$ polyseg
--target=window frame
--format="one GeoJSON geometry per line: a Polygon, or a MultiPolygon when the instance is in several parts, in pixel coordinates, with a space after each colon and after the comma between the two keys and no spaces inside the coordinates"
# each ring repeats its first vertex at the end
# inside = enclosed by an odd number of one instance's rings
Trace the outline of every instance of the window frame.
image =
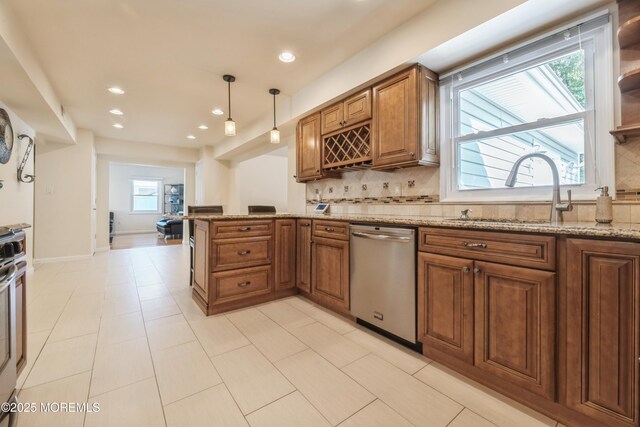
{"type": "Polygon", "coordinates": [[[137,177],[131,177],[130,180],[130,214],[135,215],[155,215],[162,214],[163,188],[163,178],[137,177]],[[156,210],[134,210],[134,198],[136,195],[134,194],[135,182],[137,181],[155,182],[157,187],[156,206],[156,210]]]}
{"type": "MultiPolygon", "coordinates": [[[[440,200],[444,202],[469,202],[492,201],[500,202],[547,201],[551,199],[551,185],[541,186],[488,189],[458,189],[458,165],[459,143],[505,132],[505,128],[463,136],[459,136],[460,127],[458,117],[459,93],[464,90],[501,77],[518,72],[575,50],[580,43],[585,50],[585,92],[587,104],[584,111],[572,115],[572,119],[584,118],[585,138],[584,162],[585,166],[585,183],[578,185],[562,185],[563,198],[567,198],[565,190],[571,189],[575,200],[594,200],[597,196],[595,189],[601,185],[608,185],[615,194],[614,143],[609,131],[614,125],[613,33],[611,18],[608,23],[565,41],[535,49],[504,64],[498,64],[467,74],[461,82],[456,81],[457,72],[451,73],[440,80],[440,132],[441,157],[440,180],[440,200]]],[[[511,130],[539,129],[544,125],[569,122],[567,115],[513,126],[511,130]]],[[[561,29],[526,41],[517,47],[526,47],[547,36],[558,33],[561,29]]],[[[565,25],[564,29],[576,26],[585,20],[565,25]]],[[[500,52],[489,59],[504,56],[506,52],[500,52]]]]}

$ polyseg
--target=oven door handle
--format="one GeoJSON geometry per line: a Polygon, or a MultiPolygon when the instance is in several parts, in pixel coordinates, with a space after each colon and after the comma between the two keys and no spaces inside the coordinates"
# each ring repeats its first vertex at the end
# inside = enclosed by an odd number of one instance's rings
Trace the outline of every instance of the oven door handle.
{"type": "Polygon", "coordinates": [[[0,278],[0,293],[4,292],[7,287],[10,286],[11,283],[14,279],[16,275],[17,270],[16,266],[12,264],[7,270],[6,274],[0,278]]]}
{"type": "Polygon", "coordinates": [[[354,237],[358,237],[376,240],[381,240],[406,243],[411,242],[412,238],[410,237],[406,237],[389,235],[381,234],[373,234],[355,231],[351,233],[354,237]]]}

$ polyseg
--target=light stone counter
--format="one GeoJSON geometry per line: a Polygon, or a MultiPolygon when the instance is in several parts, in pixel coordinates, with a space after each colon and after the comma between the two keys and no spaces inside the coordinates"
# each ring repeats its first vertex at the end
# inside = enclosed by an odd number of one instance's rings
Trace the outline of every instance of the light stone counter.
{"type": "Polygon", "coordinates": [[[318,215],[302,213],[284,213],[280,214],[258,215],[237,214],[213,215],[198,214],[183,216],[168,216],[177,219],[221,220],[287,219],[292,218],[317,219],[344,221],[355,223],[368,223],[402,225],[421,227],[436,227],[493,231],[523,232],[559,235],[593,237],[616,239],[640,240],[640,224],[615,222],[611,224],[598,224],[594,222],[565,222],[557,225],[540,221],[494,220],[472,220],[464,221],[452,218],[420,216],[378,215],[346,214],[332,214],[318,215]]]}

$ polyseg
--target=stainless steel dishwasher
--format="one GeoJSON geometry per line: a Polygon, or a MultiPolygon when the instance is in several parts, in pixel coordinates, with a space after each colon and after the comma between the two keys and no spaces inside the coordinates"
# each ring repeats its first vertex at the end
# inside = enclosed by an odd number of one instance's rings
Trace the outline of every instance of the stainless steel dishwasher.
{"type": "Polygon", "coordinates": [[[377,226],[350,225],[350,268],[351,314],[361,320],[414,344],[416,344],[416,230],[408,228],[397,228],[377,226]]]}

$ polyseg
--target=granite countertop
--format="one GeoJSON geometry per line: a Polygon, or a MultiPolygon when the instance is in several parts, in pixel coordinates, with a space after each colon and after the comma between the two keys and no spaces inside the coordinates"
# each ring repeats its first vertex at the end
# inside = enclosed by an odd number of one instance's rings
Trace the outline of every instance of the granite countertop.
{"type": "Polygon", "coordinates": [[[278,214],[257,215],[237,214],[211,215],[199,214],[180,216],[167,216],[177,219],[224,220],[271,219],[286,219],[291,218],[320,219],[346,221],[356,223],[374,223],[416,226],[428,226],[477,230],[521,232],[610,238],[640,240],[640,224],[616,222],[609,224],[599,224],[595,222],[564,222],[560,224],[551,224],[547,221],[490,220],[460,220],[456,218],[421,216],[345,214],[325,214],[321,215],[302,213],[282,213],[278,214]]]}

